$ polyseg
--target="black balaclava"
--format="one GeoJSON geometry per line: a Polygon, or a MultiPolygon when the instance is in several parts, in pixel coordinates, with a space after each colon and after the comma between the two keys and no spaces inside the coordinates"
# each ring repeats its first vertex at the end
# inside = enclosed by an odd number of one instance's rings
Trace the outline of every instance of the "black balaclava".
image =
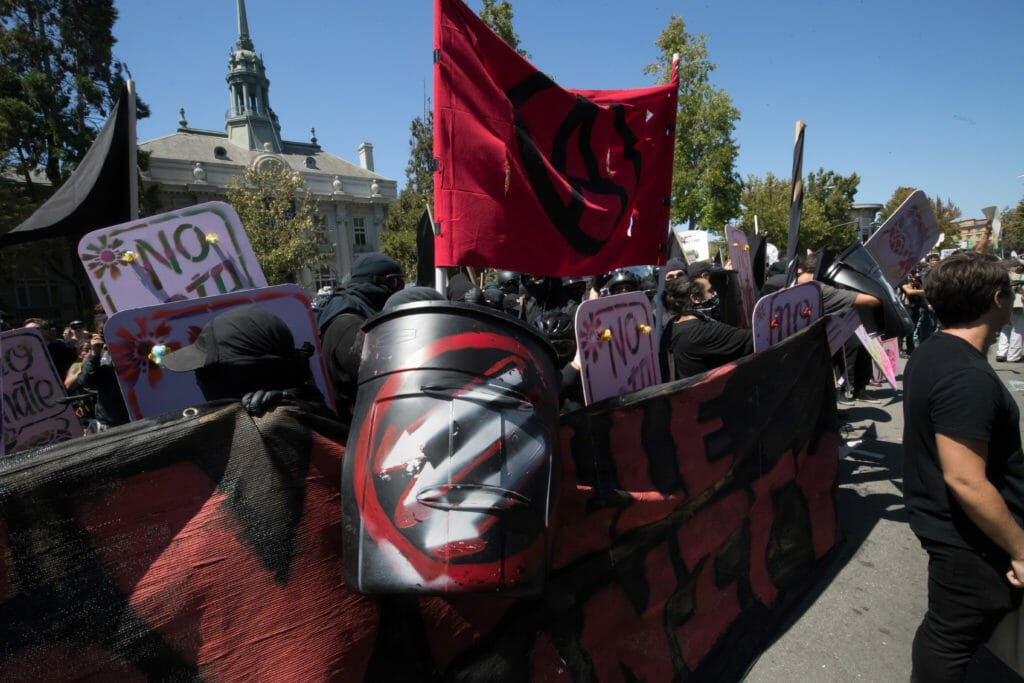
{"type": "Polygon", "coordinates": [[[401,267],[390,257],[375,251],[358,255],[352,267],[350,281],[318,310],[317,321],[319,333],[323,335],[331,321],[340,314],[353,313],[369,318],[380,311],[389,297],[404,286],[401,267]]]}

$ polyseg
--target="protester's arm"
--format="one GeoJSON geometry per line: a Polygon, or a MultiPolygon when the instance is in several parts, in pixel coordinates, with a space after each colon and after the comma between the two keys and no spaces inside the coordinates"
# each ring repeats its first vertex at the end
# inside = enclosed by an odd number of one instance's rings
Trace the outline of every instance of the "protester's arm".
{"type": "Polygon", "coordinates": [[[1019,588],[1024,588],[1024,529],[1015,521],[1002,497],[986,476],[986,462],[988,454],[988,442],[980,439],[949,436],[937,433],[936,440],[939,458],[945,482],[967,515],[984,534],[1009,554],[1011,561],[1011,570],[1006,575],[1011,584],[1019,588]]]}
{"type": "Polygon", "coordinates": [[[104,344],[103,339],[100,335],[94,335],[91,339],[91,344],[92,350],[83,360],[80,373],[78,379],[80,385],[87,388],[97,388],[99,383],[100,361],[103,351],[104,344]]]}
{"type": "Polygon", "coordinates": [[[859,292],[853,302],[853,306],[864,308],[878,307],[881,305],[881,301],[877,298],[871,295],[859,292]]]}
{"type": "Polygon", "coordinates": [[[81,373],[81,363],[72,365],[65,377],[64,384],[66,391],[71,392],[75,391],[78,387],[81,373]]]}

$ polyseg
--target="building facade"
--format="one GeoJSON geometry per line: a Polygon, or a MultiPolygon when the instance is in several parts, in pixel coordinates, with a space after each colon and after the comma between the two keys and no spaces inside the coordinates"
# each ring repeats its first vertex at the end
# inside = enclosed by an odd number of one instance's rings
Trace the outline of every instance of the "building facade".
{"type": "Polygon", "coordinates": [[[148,168],[142,175],[143,186],[155,195],[158,213],[225,198],[225,188],[247,169],[287,168],[301,177],[318,202],[326,235],[333,248],[324,255],[323,262],[298,275],[301,284],[311,292],[348,274],[355,254],[378,249],[388,207],[397,197],[397,182],[374,172],[372,143],[363,143],[358,150],[358,165],[324,151],[318,144],[314,128],[308,142],[285,141],[281,136],[281,125],[270,104],[269,84],[263,59],[256,53],[249,32],[244,0],[237,0],[239,38],[229,59],[227,78],[229,105],[223,132],[189,127],[183,108],[176,132],[138,144],[149,156],[148,168]]]}
{"type": "MultiPolygon", "coordinates": [[[[959,247],[965,249],[972,249],[979,244],[989,230],[990,226],[990,221],[986,218],[980,219],[967,219],[955,222],[952,224],[958,228],[960,241],[959,247]]],[[[994,248],[998,248],[998,242],[992,235],[990,238],[990,245],[994,248]]]]}

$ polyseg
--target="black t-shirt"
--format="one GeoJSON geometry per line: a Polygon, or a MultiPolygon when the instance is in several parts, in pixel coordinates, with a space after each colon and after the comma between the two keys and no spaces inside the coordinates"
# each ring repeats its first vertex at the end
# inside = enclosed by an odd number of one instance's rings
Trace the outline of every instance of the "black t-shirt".
{"type": "Polygon", "coordinates": [[[350,312],[338,315],[330,322],[325,330],[321,341],[325,366],[328,378],[332,385],[338,415],[346,420],[350,420],[354,406],[358,385],[358,375],[364,338],[361,328],[366,319],[359,314],[350,312]]]}
{"type": "Polygon", "coordinates": [[[743,330],[712,320],[704,320],[698,318],[673,324],[671,328],[671,338],[669,344],[669,352],[673,358],[676,379],[701,373],[742,357],[753,352],[753,339],[751,330],[743,330]]]}
{"type": "Polygon", "coordinates": [[[921,344],[911,357],[904,374],[904,495],[912,530],[920,537],[981,552],[1001,552],[968,517],[945,484],[938,457],[935,434],[983,440],[989,443],[985,474],[1003,497],[1019,524],[1024,512],[1024,458],[1022,454],[1017,405],[984,356],[966,341],[948,334],[937,333],[921,344]]]}

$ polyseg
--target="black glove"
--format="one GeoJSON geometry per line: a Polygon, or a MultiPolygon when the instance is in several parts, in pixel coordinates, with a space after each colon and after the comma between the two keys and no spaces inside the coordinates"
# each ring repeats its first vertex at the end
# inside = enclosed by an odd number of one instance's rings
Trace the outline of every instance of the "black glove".
{"type": "Polygon", "coordinates": [[[279,390],[259,390],[245,394],[242,398],[242,405],[249,414],[255,416],[261,416],[282,403],[287,397],[286,392],[279,390]]]}

